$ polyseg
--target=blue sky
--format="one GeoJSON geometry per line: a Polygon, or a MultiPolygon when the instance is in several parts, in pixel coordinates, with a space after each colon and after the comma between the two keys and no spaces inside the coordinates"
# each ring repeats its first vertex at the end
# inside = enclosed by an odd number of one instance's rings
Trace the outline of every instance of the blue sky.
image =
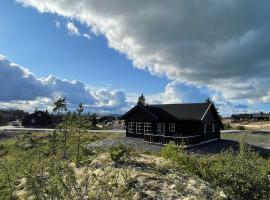
{"type": "MultiPolygon", "coordinates": [[[[19,4],[12,1],[0,1],[0,22],[1,26],[0,33],[1,42],[0,48],[0,52],[9,58],[23,66],[25,66],[38,77],[44,77],[53,74],[61,78],[72,80],[79,80],[95,87],[103,87],[107,85],[115,89],[120,88],[130,91],[149,93],[160,92],[169,81],[163,78],[152,76],[147,72],[133,68],[131,61],[127,59],[125,55],[119,53],[108,47],[106,40],[103,36],[96,36],[91,33],[91,41],[83,37],[78,37],[70,35],[65,27],[68,20],[55,15],[47,14],[42,15],[33,9],[26,9],[19,4]],[[57,21],[61,22],[61,27],[57,29],[55,23],[57,21]],[[118,76],[113,75],[118,73],[118,76]],[[146,85],[149,87],[144,87],[146,85]]],[[[84,27],[79,23],[74,22],[82,32],[89,32],[88,28],[84,27]]]]}
{"type": "Polygon", "coordinates": [[[198,2],[184,0],[177,3],[170,1],[164,6],[161,1],[151,1],[145,5],[117,0],[105,2],[93,1],[94,2],[64,0],[60,2],[49,0],[40,1],[34,0],[5,0],[0,2],[0,55],[2,55],[2,74],[7,71],[14,74],[0,79],[13,83],[5,97],[0,97],[0,107],[22,107],[29,110],[37,107],[50,109],[53,101],[60,96],[70,97],[71,107],[81,100],[93,111],[102,112],[124,112],[134,104],[138,95],[144,93],[150,103],[166,103],[199,102],[210,96],[219,107],[222,113],[227,114],[235,112],[247,112],[270,109],[270,90],[266,86],[269,82],[269,53],[270,47],[269,36],[269,2],[265,1],[255,4],[240,0],[231,4],[221,3],[214,5],[210,1],[202,5],[198,2]],[[29,95],[18,95],[18,83],[27,85],[21,87],[29,91],[29,95]],[[19,68],[14,71],[10,70],[12,63],[18,64],[19,68]],[[191,19],[188,13],[192,12],[202,6],[191,19]],[[73,30],[67,27],[68,23],[73,26],[73,30]],[[215,8],[220,12],[212,12],[215,8]],[[22,77],[14,76],[19,73],[22,77]],[[29,70],[26,74],[23,69],[29,70]],[[85,34],[90,37],[86,39],[85,34]]]}

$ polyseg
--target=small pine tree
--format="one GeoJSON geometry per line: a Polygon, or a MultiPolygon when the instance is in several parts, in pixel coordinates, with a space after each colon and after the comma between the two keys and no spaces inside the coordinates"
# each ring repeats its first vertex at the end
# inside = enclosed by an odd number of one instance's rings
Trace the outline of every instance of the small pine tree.
{"type": "Polygon", "coordinates": [[[138,99],[137,105],[145,106],[146,104],[144,95],[142,94],[138,99]]]}
{"type": "Polygon", "coordinates": [[[205,102],[207,103],[211,103],[212,102],[210,98],[206,98],[205,102]]]}

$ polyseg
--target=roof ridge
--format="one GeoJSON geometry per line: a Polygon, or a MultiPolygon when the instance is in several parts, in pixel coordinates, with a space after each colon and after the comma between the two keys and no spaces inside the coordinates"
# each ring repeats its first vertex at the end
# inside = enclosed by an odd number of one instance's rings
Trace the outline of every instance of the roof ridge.
{"type": "Polygon", "coordinates": [[[168,105],[188,105],[203,104],[211,104],[211,102],[202,102],[200,103],[179,103],[165,104],[148,104],[145,106],[153,106],[168,105]]]}

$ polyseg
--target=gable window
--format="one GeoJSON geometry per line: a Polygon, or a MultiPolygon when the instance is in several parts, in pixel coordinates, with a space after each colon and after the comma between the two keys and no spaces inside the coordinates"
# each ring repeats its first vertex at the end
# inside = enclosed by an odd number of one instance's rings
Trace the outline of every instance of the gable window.
{"type": "Polygon", "coordinates": [[[175,132],[175,123],[169,123],[169,131],[171,132],[175,132]]]}
{"type": "Polygon", "coordinates": [[[207,124],[204,124],[204,134],[208,133],[207,132],[207,124]]]}
{"type": "Polygon", "coordinates": [[[136,133],[139,134],[143,134],[143,122],[136,122],[136,133]]]}
{"type": "Polygon", "coordinates": [[[151,134],[152,130],[151,132],[151,123],[147,122],[148,123],[144,123],[144,134],[151,134]]]}
{"type": "Polygon", "coordinates": [[[131,133],[135,133],[135,122],[129,122],[128,125],[128,132],[131,133]]]}
{"type": "Polygon", "coordinates": [[[215,124],[212,124],[212,133],[216,132],[215,131],[215,124]]]}
{"type": "Polygon", "coordinates": [[[157,134],[160,135],[165,135],[165,123],[157,123],[157,134]]]}

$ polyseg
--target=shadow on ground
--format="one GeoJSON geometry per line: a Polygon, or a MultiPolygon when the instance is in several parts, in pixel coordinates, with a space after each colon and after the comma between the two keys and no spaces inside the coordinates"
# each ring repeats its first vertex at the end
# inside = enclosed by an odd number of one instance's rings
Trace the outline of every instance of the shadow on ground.
{"type": "MultiPolygon", "coordinates": [[[[237,141],[224,139],[220,139],[209,143],[207,143],[192,147],[188,147],[187,150],[191,152],[203,154],[217,154],[222,152],[223,151],[230,149],[230,148],[235,151],[239,151],[239,142],[237,141]]],[[[270,158],[270,149],[267,149],[260,147],[252,145],[249,145],[252,149],[259,153],[259,155],[264,156],[262,157],[270,158]]]]}

